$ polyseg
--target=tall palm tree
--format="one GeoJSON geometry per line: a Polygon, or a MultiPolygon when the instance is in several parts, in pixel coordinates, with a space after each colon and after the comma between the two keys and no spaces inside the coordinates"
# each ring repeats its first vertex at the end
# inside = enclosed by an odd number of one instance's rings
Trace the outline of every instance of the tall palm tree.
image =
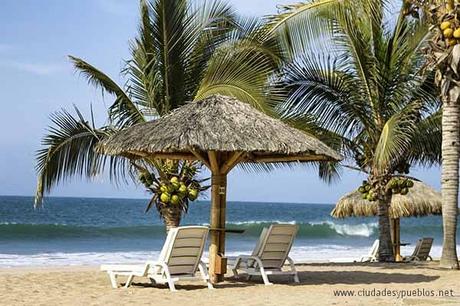
{"type": "Polygon", "coordinates": [[[430,45],[429,54],[430,65],[435,68],[437,77],[436,81],[441,91],[442,109],[442,178],[441,176],[443,229],[444,236],[442,254],[440,263],[441,267],[452,269],[460,269],[457,255],[456,244],[458,208],[460,141],[460,101],[460,75],[459,71],[460,51],[460,20],[457,16],[460,12],[460,4],[453,0],[441,0],[429,1],[417,0],[415,1],[406,1],[404,6],[407,12],[420,16],[422,21],[432,26],[433,39],[430,45]]]}
{"type": "Polygon", "coordinates": [[[114,180],[136,180],[136,173],[140,173],[139,180],[149,189],[155,193],[149,206],[155,203],[167,226],[177,226],[182,212],[187,209],[189,199],[197,199],[193,191],[204,189],[195,177],[197,165],[184,162],[175,162],[148,159],[129,161],[123,157],[108,157],[95,152],[94,148],[100,141],[118,131],[138,123],[158,118],[189,101],[197,100],[218,93],[234,96],[261,109],[266,109],[280,96],[274,91],[270,92],[267,87],[269,77],[282,59],[275,39],[265,39],[265,30],[256,19],[245,19],[237,17],[230,6],[219,0],[199,3],[183,0],[141,0],[139,33],[131,43],[131,57],[123,71],[128,81],[124,87],[120,86],[108,76],[94,66],[79,58],[70,56],[70,60],[91,85],[114,97],[113,101],[108,110],[108,120],[104,126],[96,127],[92,118],[88,120],[76,109],[76,116],[64,110],[53,115],[51,128],[43,140],[43,148],[37,153],[37,169],[39,176],[36,197],[36,205],[40,205],[44,193],[70,176],[84,176],[89,178],[108,172],[114,180]],[[187,183],[192,190],[187,198],[182,186],[187,183]]]}
{"type": "Polygon", "coordinates": [[[410,166],[417,164],[430,165],[440,161],[441,138],[439,105],[433,85],[433,76],[420,74],[424,64],[422,49],[425,45],[428,29],[423,23],[405,18],[404,12],[400,13],[396,22],[387,22],[386,2],[377,0],[345,1],[318,0],[286,7],[285,11],[271,20],[273,32],[279,33],[292,56],[292,61],[282,69],[280,79],[290,92],[289,99],[279,108],[287,118],[302,125],[306,130],[313,130],[332,146],[340,150],[347,160],[354,163],[351,167],[367,174],[367,179],[360,188],[367,200],[378,202],[379,234],[380,244],[379,255],[380,261],[393,261],[394,257],[390,231],[390,223],[388,211],[392,195],[396,193],[406,194],[412,183],[408,180],[396,179],[401,175],[408,175],[410,166]],[[329,47],[327,51],[321,50],[313,52],[319,41],[329,47]]]}

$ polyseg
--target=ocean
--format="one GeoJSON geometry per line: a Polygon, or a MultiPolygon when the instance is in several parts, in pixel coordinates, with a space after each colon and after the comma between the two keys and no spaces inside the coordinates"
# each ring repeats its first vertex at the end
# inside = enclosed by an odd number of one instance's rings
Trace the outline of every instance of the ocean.
{"type": "MultiPolygon", "coordinates": [[[[145,208],[148,200],[142,199],[74,198],[48,197],[42,209],[33,209],[33,197],[0,196],[0,267],[58,265],[97,265],[103,263],[134,263],[156,258],[163,244],[165,233],[163,224],[155,210],[145,213],[145,208]]],[[[244,229],[244,234],[227,234],[227,256],[251,252],[263,227],[275,222],[299,224],[300,228],[290,256],[299,261],[353,261],[366,254],[378,235],[377,220],[373,218],[350,218],[342,220],[333,219],[329,214],[334,205],[274,203],[239,202],[228,202],[227,207],[227,228],[244,229]]],[[[442,219],[438,215],[421,218],[406,218],[401,221],[401,241],[412,244],[402,248],[402,254],[410,255],[419,237],[434,237],[434,245],[431,254],[435,257],[440,257],[442,238],[442,219]]],[[[203,201],[191,204],[189,212],[182,220],[182,224],[209,224],[209,202],[203,201]]]]}

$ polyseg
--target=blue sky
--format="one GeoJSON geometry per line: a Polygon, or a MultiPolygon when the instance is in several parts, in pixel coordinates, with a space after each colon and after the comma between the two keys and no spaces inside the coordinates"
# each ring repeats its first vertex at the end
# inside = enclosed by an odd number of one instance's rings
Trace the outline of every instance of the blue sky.
{"type": "MultiPolygon", "coordinates": [[[[83,58],[107,73],[122,85],[123,79],[118,75],[124,59],[128,58],[128,42],[136,33],[138,10],[138,1],[116,0],[46,0],[42,1],[28,0],[2,0],[0,15],[0,86],[2,110],[0,124],[0,195],[34,195],[36,180],[34,166],[34,153],[40,146],[40,141],[49,122],[49,114],[62,108],[71,109],[73,103],[87,115],[91,103],[99,123],[104,121],[106,107],[111,102],[110,98],[102,99],[100,93],[86,84],[85,80],[75,74],[67,59],[69,54],[83,58]]],[[[341,180],[331,185],[321,182],[312,169],[295,169],[256,174],[236,170],[229,177],[229,200],[298,202],[309,203],[334,203],[340,196],[358,186],[363,177],[351,171],[343,171],[341,180]]],[[[50,195],[57,196],[116,197],[147,197],[143,189],[132,186],[115,187],[109,183],[105,177],[99,177],[90,182],[79,178],[61,184],[50,195]]],[[[245,0],[230,0],[240,13],[246,15],[262,15],[276,12],[276,4],[296,2],[295,1],[245,0]]],[[[438,168],[417,170],[411,173],[439,189],[440,173],[438,168]]]]}

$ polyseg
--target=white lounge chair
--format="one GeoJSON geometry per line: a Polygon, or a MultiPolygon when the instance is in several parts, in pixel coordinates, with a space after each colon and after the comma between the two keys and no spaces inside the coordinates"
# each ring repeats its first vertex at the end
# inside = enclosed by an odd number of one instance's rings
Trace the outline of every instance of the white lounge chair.
{"type": "Polygon", "coordinates": [[[431,250],[433,242],[433,238],[421,238],[423,239],[419,239],[415,247],[414,251],[412,255],[404,258],[403,260],[407,262],[410,261],[425,261],[428,259],[432,260],[432,258],[429,254],[431,250]]]}
{"type": "Polygon", "coordinates": [[[379,243],[379,239],[375,240],[369,252],[369,254],[360,258],[360,262],[374,262],[378,261],[378,255],[379,243]]]}
{"type": "Polygon", "coordinates": [[[268,228],[264,228],[257,244],[251,255],[241,255],[237,257],[232,269],[235,276],[238,276],[238,270],[244,270],[248,275],[248,280],[251,276],[258,275],[262,276],[265,285],[272,285],[268,278],[269,275],[292,275],[296,284],[300,281],[293,260],[288,256],[299,226],[288,224],[273,224],[268,228]],[[290,271],[283,271],[282,269],[286,260],[290,263],[290,271]]]}
{"type": "Polygon", "coordinates": [[[176,291],[174,283],[181,279],[196,278],[196,274],[199,270],[202,279],[206,282],[209,289],[213,288],[208,275],[206,267],[201,260],[201,258],[209,229],[203,226],[186,226],[170,229],[164,245],[159,256],[158,261],[149,261],[144,264],[138,265],[101,265],[100,270],[107,271],[113,288],[118,288],[116,277],[122,275],[128,277],[124,287],[126,288],[130,286],[135,276],[148,277],[153,283],[168,284],[171,291],[176,291]]]}

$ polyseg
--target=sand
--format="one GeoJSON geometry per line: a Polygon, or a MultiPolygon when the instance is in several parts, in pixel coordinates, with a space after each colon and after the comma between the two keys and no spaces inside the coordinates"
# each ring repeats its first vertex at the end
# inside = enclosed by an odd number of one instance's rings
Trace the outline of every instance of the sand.
{"type": "Polygon", "coordinates": [[[232,305],[404,305],[460,305],[460,271],[447,271],[439,269],[436,263],[406,264],[343,264],[312,264],[299,266],[301,284],[289,284],[287,278],[274,278],[275,286],[264,286],[259,278],[249,282],[229,277],[214,290],[209,290],[199,281],[182,282],[177,285],[178,292],[172,293],[164,286],[152,286],[146,278],[137,278],[130,289],[112,289],[105,273],[99,272],[97,267],[0,268],[0,305],[166,305],[171,306],[179,305],[194,306],[217,305],[221,306],[232,305]],[[334,290],[354,290],[355,294],[369,296],[340,297],[334,296],[334,290]],[[384,294],[383,290],[395,290],[389,294],[411,294],[416,296],[405,297],[385,296],[374,296],[384,294]],[[450,296],[439,297],[439,290],[450,296]],[[435,294],[429,297],[419,295],[435,294]]]}

